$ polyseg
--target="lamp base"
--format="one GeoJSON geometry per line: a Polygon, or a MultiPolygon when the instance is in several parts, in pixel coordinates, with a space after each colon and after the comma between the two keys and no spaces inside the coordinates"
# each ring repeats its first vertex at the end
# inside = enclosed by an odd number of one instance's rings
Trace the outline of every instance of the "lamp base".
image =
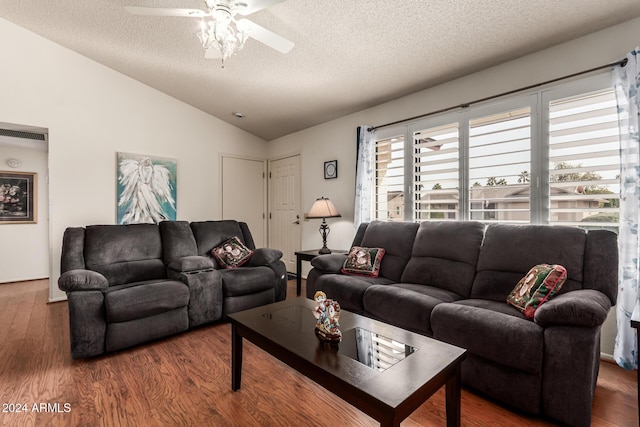
{"type": "Polygon", "coordinates": [[[323,243],[322,241],[323,245],[322,248],[317,252],[320,254],[330,254],[331,250],[327,248],[327,235],[329,234],[330,230],[328,225],[324,217],[321,225],[319,231],[322,237],[323,243]]]}

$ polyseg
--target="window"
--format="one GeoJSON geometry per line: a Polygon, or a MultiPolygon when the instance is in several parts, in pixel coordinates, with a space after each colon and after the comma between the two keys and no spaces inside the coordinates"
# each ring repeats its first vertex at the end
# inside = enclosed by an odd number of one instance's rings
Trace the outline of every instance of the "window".
{"type": "Polygon", "coordinates": [[[372,201],[374,205],[372,211],[374,218],[382,220],[395,221],[403,221],[404,219],[404,142],[404,137],[401,135],[377,141],[375,144],[375,158],[374,189],[375,193],[372,201]]]}
{"type": "Polygon", "coordinates": [[[472,119],[469,123],[469,216],[471,220],[506,222],[530,222],[531,128],[531,109],[527,107],[472,119]]]}
{"type": "Polygon", "coordinates": [[[459,136],[458,123],[454,122],[433,128],[413,132],[414,166],[413,182],[414,188],[414,200],[413,219],[419,221],[430,219],[457,219],[459,212],[458,206],[459,200],[459,136]]]}
{"type": "Polygon", "coordinates": [[[476,220],[486,222],[546,223],[588,227],[617,227],[619,200],[619,142],[615,96],[608,73],[524,95],[471,107],[458,112],[429,117],[380,132],[376,147],[373,219],[394,221],[463,220],[476,220]]]}
{"type": "Polygon", "coordinates": [[[619,178],[620,164],[616,98],[613,89],[607,89],[549,101],[549,176],[550,184],[549,223],[556,224],[595,227],[603,225],[611,226],[618,223],[619,196],[620,192],[619,178]]]}

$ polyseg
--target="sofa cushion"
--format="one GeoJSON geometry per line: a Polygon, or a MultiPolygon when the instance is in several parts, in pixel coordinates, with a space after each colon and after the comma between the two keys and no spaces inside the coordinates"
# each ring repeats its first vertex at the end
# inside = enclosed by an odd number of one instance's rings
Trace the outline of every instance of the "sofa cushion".
{"type": "Polygon", "coordinates": [[[399,282],[403,271],[410,257],[416,232],[420,224],[408,222],[390,222],[372,221],[367,227],[361,242],[358,246],[384,248],[385,250],[385,255],[381,263],[380,272],[380,276],[391,280],[395,282],[399,282]]]}
{"type": "Polygon", "coordinates": [[[612,305],[616,304],[618,292],[618,259],[619,255],[617,234],[609,230],[590,230],[587,234],[587,239],[585,251],[585,260],[599,260],[596,262],[585,262],[584,269],[584,276],[583,289],[595,289],[605,294],[609,299],[612,305]]]}
{"type": "Polygon", "coordinates": [[[497,302],[485,300],[465,300],[458,302],[439,304],[432,309],[431,324],[434,338],[465,348],[471,353],[495,363],[534,374],[541,374],[544,349],[544,329],[526,318],[515,308],[503,302],[497,302]]]}
{"type": "Polygon", "coordinates": [[[276,281],[274,273],[269,267],[262,266],[256,267],[241,267],[232,269],[218,270],[222,276],[223,297],[229,297],[247,295],[256,293],[270,289],[273,289],[276,281]]]}
{"type": "Polygon", "coordinates": [[[84,249],[85,229],[81,227],[70,227],[65,229],[63,237],[61,260],[61,273],[71,270],[85,269],[84,249]]]}
{"type": "Polygon", "coordinates": [[[467,298],[470,293],[476,269],[476,265],[483,239],[485,227],[483,223],[468,221],[436,221],[434,222],[422,222],[417,232],[413,246],[411,256],[402,275],[401,281],[405,283],[417,283],[442,288],[467,298]]]}
{"type": "Polygon", "coordinates": [[[437,304],[459,300],[460,296],[449,291],[426,285],[400,283],[391,285],[372,285],[364,291],[363,304],[365,314],[396,326],[430,336],[433,335],[430,322],[431,312],[437,304]]]}
{"type": "Polygon", "coordinates": [[[105,291],[105,302],[106,318],[108,323],[123,322],[148,317],[179,308],[187,306],[189,301],[189,288],[181,282],[166,280],[168,281],[136,283],[112,287],[105,291]]]}
{"type": "Polygon", "coordinates": [[[469,298],[489,299],[503,302],[514,286],[529,270],[533,266],[541,263],[560,264],[567,269],[567,279],[560,293],[582,289],[583,273],[586,239],[586,231],[575,227],[561,226],[535,225],[491,224],[486,229],[485,236],[478,260],[477,271],[469,298]]]}
{"type": "Polygon", "coordinates": [[[365,292],[367,288],[375,284],[384,285],[394,282],[390,280],[382,277],[372,278],[374,277],[356,276],[337,274],[321,274],[318,278],[314,286],[315,290],[321,290],[326,294],[327,298],[335,300],[339,302],[342,309],[359,313],[364,313],[363,298],[365,292]]]}
{"type": "Polygon", "coordinates": [[[337,273],[341,272],[341,270],[347,257],[347,254],[339,254],[331,253],[317,256],[311,260],[311,264],[315,269],[320,271],[324,273],[337,273]]]}
{"type": "Polygon", "coordinates": [[[248,262],[253,254],[253,251],[246,247],[236,235],[235,237],[230,238],[213,248],[211,252],[214,257],[220,266],[224,268],[237,268],[248,262]]]}
{"type": "Polygon", "coordinates": [[[517,308],[524,313],[527,318],[532,319],[537,308],[545,302],[552,298],[561,288],[566,278],[566,271],[563,266],[546,264],[540,264],[532,268],[517,284],[507,298],[507,302],[517,308]]]}
{"type": "Polygon", "coordinates": [[[379,274],[380,264],[385,252],[385,248],[369,248],[357,246],[353,246],[350,250],[348,255],[344,262],[341,272],[347,274],[363,275],[373,277],[378,277],[379,274]]]}
{"type": "Polygon", "coordinates": [[[245,237],[241,223],[233,220],[222,220],[220,221],[207,221],[191,222],[190,224],[197,246],[197,254],[209,256],[212,249],[228,239],[234,237],[238,237],[242,243],[250,249],[255,249],[252,239],[250,242],[245,237]]]}
{"type": "Polygon", "coordinates": [[[197,255],[197,246],[188,221],[162,221],[159,224],[163,248],[163,262],[168,265],[184,257],[193,256],[197,255]]]}
{"type": "Polygon", "coordinates": [[[210,270],[215,268],[215,261],[209,257],[197,256],[188,256],[186,257],[180,258],[170,263],[168,266],[169,269],[176,272],[197,272],[205,270],[210,270]]]}
{"type": "Polygon", "coordinates": [[[84,252],[86,268],[103,274],[112,286],[133,282],[151,280],[166,279],[166,270],[162,260],[162,245],[158,226],[154,224],[132,224],[128,225],[95,225],[86,227],[84,243],[84,252]]]}
{"type": "Polygon", "coordinates": [[[167,279],[167,274],[166,267],[160,259],[145,260],[122,262],[98,266],[94,266],[92,270],[97,271],[107,278],[110,286],[115,286],[130,283],[136,283],[141,281],[156,280],[154,281],[167,279]]]}
{"type": "Polygon", "coordinates": [[[142,343],[172,335],[187,330],[189,326],[188,311],[187,307],[181,307],[176,309],[160,313],[153,316],[136,319],[124,322],[110,323],[107,328],[105,339],[105,349],[110,352],[126,348],[142,343]]]}
{"type": "Polygon", "coordinates": [[[456,302],[456,304],[480,308],[487,310],[504,314],[515,317],[519,319],[526,319],[523,313],[512,306],[502,302],[498,302],[490,300],[474,299],[464,299],[456,302]]]}
{"type": "Polygon", "coordinates": [[[267,248],[258,248],[253,251],[253,256],[249,260],[247,266],[267,266],[276,262],[280,260],[283,256],[283,252],[277,249],[267,248]]]}

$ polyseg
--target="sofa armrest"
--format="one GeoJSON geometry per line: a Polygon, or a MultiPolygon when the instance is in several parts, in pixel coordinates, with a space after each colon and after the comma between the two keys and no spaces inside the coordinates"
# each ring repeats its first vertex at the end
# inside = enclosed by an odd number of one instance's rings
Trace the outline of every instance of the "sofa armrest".
{"type": "Polygon", "coordinates": [[[67,293],[71,355],[73,359],[86,358],[98,355],[107,351],[105,347],[107,324],[105,315],[104,298],[105,293],[101,290],[84,290],[82,291],[73,291],[67,293]]]}
{"type": "Polygon", "coordinates": [[[199,272],[199,271],[215,269],[216,265],[213,259],[203,256],[187,256],[178,259],[170,263],[168,266],[169,269],[179,273],[188,273],[199,272]]]}
{"type": "Polygon", "coordinates": [[[324,255],[320,255],[314,258],[311,262],[312,266],[318,270],[323,273],[340,273],[343,266],[347,258],[347,254],[326,254],[324,255]]]}
{"type": "Polygon", "coordinates": [[[544,303],[536,310],[534,317],[534,321],[542,327],[546,327],[554,325],[568,325],[573,326],[596,327],[602,325],[606,318],[611,307],[611,303],[608,297],[599,291],[588,289],[566,292],[556,296],[551,300],[544,303]]]}
{"type": "Polygon", "coordinates": [[[168,279],[175,280],[184,283],[189,288],[189,301],[188,306],[189,328],[209,323],[218,320],[222,317],[223,292],[222,291],[222,277],[219,270],[212,268],[213,260],[205,257],[195,256],[190,256],[172,262],[168,271],[168,279]],[[185,268],[190,267],[195,268],[192,270],[178,271],[171,266],[178,268],[185,268]],[[198,262],[197,257],[210,262],[202,261],[198,262]],[[199,268],[209,265],[207,269],[199,268]]]}
{"type": "Polygon", "coordinates": [[[246,265],[249,266],[255,267],[258,266],[267,266],[281,259],[283,255],[282,251],[276,249],[268,248],[259,248],[255,249],[254,253],[246,265]]]}
{"type": "Polygon", "coordinates": [[[59,289],[66,292],[78,291],[101,290],[106,290],[109,285],[108,280],[101,274],[92,270],[74,269],[75,270],[70,270],[64,273],[59,277],[58,284],[59,289]]]}

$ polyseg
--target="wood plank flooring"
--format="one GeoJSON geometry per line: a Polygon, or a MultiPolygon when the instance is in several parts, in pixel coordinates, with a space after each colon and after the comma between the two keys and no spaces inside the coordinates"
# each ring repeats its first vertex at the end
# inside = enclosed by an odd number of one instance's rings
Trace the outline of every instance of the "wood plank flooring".
{"type": "MultiPolygon", "coordinates": [[[[245,342],[242,389],[233,393],[230,382],[230,327],[228,323],[218,323],[145,345],[88,360],[73,361],[69,352],[68,312],[66,302],[47,304],[48,280],[0,284],[0,410],[13,412],[0,412],[0,426],[298,426],[377,426],[375,421],[253,345],[245,342]]],[[[638,426],[635,371],[626,371],[610,363],[602,362],[593,408],[593,426],[638,426]]],[[[512,411],[467,389],[462,390],[462,426],[552,426],[551,421],[512,411]]],[[[403,427],[445,426],[444,390],[441,390],[402,423],[403,427]]],[[[290,281],[288,295],[295,296],[295,281],[290,281]]]]}

